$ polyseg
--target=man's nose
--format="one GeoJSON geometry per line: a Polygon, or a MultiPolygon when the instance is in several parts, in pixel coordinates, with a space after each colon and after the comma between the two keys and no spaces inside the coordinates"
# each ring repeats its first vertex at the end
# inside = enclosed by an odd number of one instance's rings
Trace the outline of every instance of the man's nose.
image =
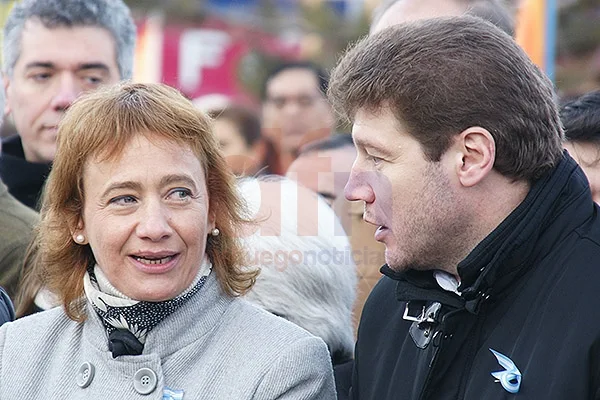
{"type": "Polygon", "coordinates": [[[79,86],[75,77],[69,74],[66,74],[62,76],[61,75],[58,85],[57,91],[54,96],[52,100],[52,108],[56,111],[63,111],[67,109],[75,100],[81,92],[82,90],[79,86]]]}
{"type": "Polygon", "coordinates": [[[368,179],[369,172],[358,171],[353,168],[351,171],[349,179],[344,188],[344,194],[347,200],[352,201],[363,201],[367,203],[372,203],[375,199],[374,193],[368,179]]]}
{"type": "Polygon", "coordinates": [[[297,101],[287,101],[283,108],[282,109],[282,113],[286,115],[294,115],[298,114],[301,110],[301,108],[297,101]]]}

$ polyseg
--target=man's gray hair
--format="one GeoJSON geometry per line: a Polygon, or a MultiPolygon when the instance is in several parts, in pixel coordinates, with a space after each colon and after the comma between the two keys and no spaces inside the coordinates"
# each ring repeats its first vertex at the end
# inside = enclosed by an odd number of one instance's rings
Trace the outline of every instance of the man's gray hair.
{"type": "Polygon", "coordinates": [[[116,46],[116,60],[119,70],[121,79],[131,79],[133,72],[133,68],[136,38],[136,27],[131,16],[130,10],[122,0],[22,0],[14,5],[6,21],[4,28],[3,51],[3,70],[8,76],[12,76],[14,67],[20,55],[21,47],[22,32],[27,21],[33,19],[40,21],[46,28],[94,26],[106,29],[114,38],[116,46]]]}

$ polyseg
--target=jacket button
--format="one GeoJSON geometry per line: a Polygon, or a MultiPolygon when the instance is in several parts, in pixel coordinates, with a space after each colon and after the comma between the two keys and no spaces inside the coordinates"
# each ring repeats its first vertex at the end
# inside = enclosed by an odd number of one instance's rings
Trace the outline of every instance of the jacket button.
{"type": "Polygon", "coordinates": [[[145,395],[153,392],[157,385],[157,377],[154,371],[148,368],[141,368],[135,373],[133,378],[134,388],[139,394],[145,395]]]}
{"type": "Polygon", "coordinates": [[[94,365],[88,362],[84,362],[80,367],[78,371],[76,382],[79,387],[84,388],[88,387],[92,381],[94,376],[95,370],[94,365]]]}

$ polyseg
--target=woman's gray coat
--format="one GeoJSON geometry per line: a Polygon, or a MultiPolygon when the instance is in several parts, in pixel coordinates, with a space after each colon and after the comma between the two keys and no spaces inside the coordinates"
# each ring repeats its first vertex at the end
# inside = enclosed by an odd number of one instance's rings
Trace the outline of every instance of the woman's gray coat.
{"type": "Polygon", "coordinates": [[[196,399],[336,399],[329,353],[324,342],[285,320],[258,309],[241,299],[228,297],[222,293],[213,273],[200,292],[150,332],[142,354],[137,356],[123,356],[113,359],[108,347],[107,336],[100,320],[92,309],[88,309],[88,319],[82,324],[69,319],[61,308],[40,313],[6,324],[0,328],[0,398],[4,400],[19,399],[164,399],[196,399]]]}

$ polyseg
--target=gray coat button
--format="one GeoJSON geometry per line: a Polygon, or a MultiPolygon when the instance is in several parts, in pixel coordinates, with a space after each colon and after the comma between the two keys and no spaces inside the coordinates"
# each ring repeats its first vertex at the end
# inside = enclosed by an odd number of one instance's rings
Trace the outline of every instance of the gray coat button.
{"type": "Polygon", "coordinates": [[[80,367],[77,376],[76,382],[79,387],[84,388],[90,385],[94,377],[95,369],[94,365],[88,362],[84,362],[80,367]]]}
{"type": "Polygon", "coordinates": [[[141,368],[135,373],[133,378],[134,382],[134,388],[139,394],[145,395],[153,392],[157,385],[157,377],[154,371],[148,368],[141,368]]]}

